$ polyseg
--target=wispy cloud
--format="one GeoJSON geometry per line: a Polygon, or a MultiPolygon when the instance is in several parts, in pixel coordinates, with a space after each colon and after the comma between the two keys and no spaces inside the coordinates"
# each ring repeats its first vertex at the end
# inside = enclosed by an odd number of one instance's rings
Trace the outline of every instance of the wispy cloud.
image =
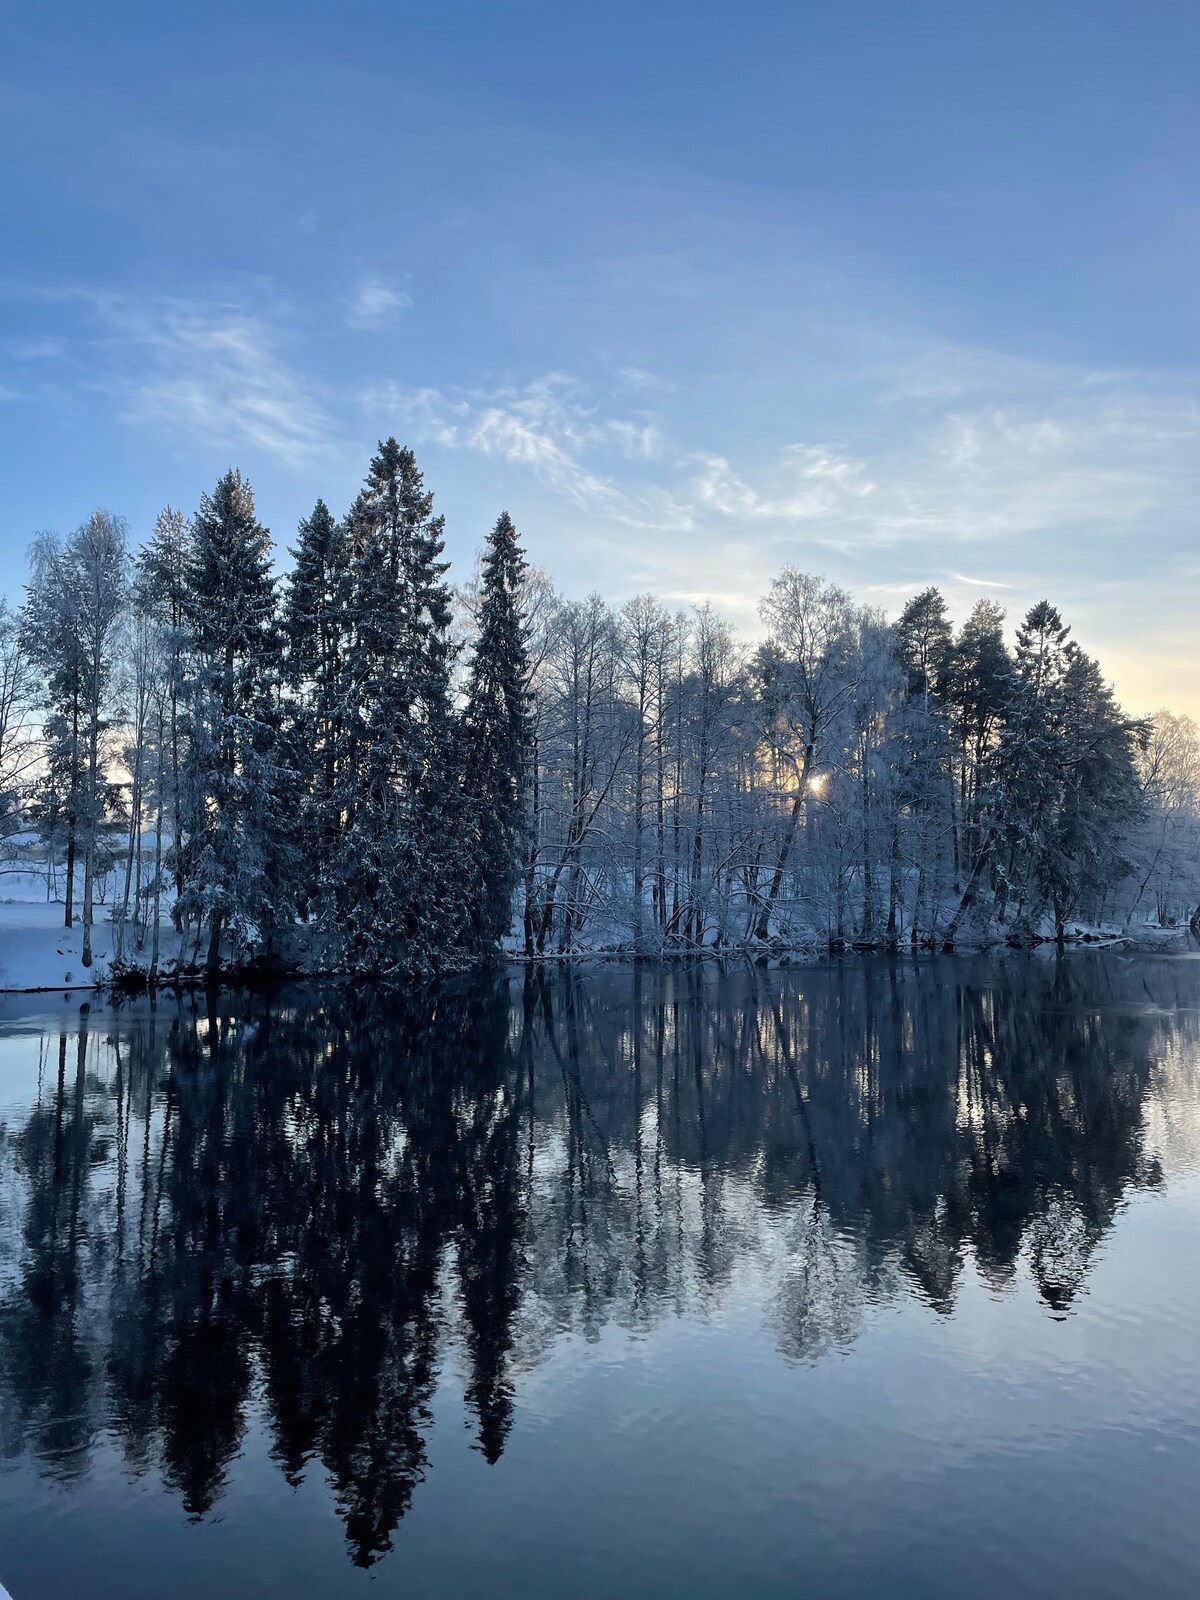
{"type": "Polygon", "coordinates": [[[498,459],[530,472],[544,486],[579,511],[633,528],[686,527],[689,514],[663,485],[618,481],[622,466],[642,467],[662,460],[667,446],[652,416],[606,416],[595,398],[586,398],[583,386],[567,374],[551,373],[524,387],[446,392],[430,388],[408,391],[393,383],[377,387],[365,397],[370,413],[404,421],[417,437],[451,450],[463,450],[498,459]]]}
{"type": "Polygon", "coordinates": [[[411,294],[399,282],[374,275],[360,284],[347,306],[346,321],[351,328],[362,330],[380,330],[393,324],[402,313],[412,306],[411,294]]]}
{"type": "Polygon", "coordinates": [[[278,316],[278,296],[272,296],[272,313],[247,308],[246,303],[193,297],[126,293],[80,286],[26,288],[9,284],[5,292],[46,308],[60,308],[52,320],[70,330],[8,342],[1,351],[10,365],[38,375],[31,396],[45,404],[76,407],[86,395],[101,395],[112,412],[127,423],[160,431],[178,439],[237,451],[260,451],[294,468],[330,460],[340,452],[340,430],[328,405],[284,351],[289,342],[278,316]]]}
{"type": "Polygon", "coordinates": [[[318,401],[298,371],[279,355],[279,334],[261,318],[232,306],[217,306],[180,299],[139,301],[109,298],[97,307],[110,336],[112,362],[109,375],[127,421],[163,428],[174,435],[234,449],[248,447],[262,451],[289,466],[298,467],[329,456],[338,438],[338,429],[326,408],[318,401]]]}
{"type": "Polygon", "coordinates": [[[754,486],[736,472],[724,456],[704,458],[701,471],[691,480],[691,489],[699,502],[724,518],[787,522],[804,522],[837,516],[846,509],[852,512],[876,490],[877,485],[868,477],[865,463],[841,455],[821,445],[794,444],[784,448],[762,486],[754,486]]]}
{"type": "Polygon", "coordinates": [[[1013,584],[956,572],[952,574],[954,582],[968,588],[983,588],[1010,591],[1015,587],[1013,584]]]}
{"type": "Polygon", "coordinates": [[[549,499],[542,516],[555,531],[553,563],[570,589],[593,585],[617,596],[650,587],[675,604],[712,603],[752,631],[757,599],[783,561],[821,570],[895,610],[906,595],[931,582],[940,582],[960,616],[981,593],[1001,597],[1015,614],[1049,591],[1079,619],[1091,648],[1129,649],[1145,614],[1167,618],[1194,545],[1192,507],[1200,502],[1200,408],[1186,385],[1012,362],[983,384],[987,354],[955,356],[945,381],[937,383],[931,356],[921,377],[922,397],[901,408],[883,429],[864,426],[847,440],[764,442],[738,452],[697,449],[695,422],[661,395],[654,410],[619,371],[606,386],[555,372],[522,387],[448,391],[384,386],[369,401],[420,442],[505,463],[515,475],[510,504],[531,506],[531,492],[549,499]],[[1117,618],[1100,598],[1104,577],[1129,568],[1131,544],[1152,534],[1157,562],[1139,578],[1141,601],[1117,618]]]}
{"type": "Polygon", "coordinates": [[[387,385],[370,394],[370,407],[403,419],[419,436],[446,449],[502,458],[581,510],[631,527],[722,540],[741,528],[765,546],[805,539],[843,550],[1020,540],[1031,536],[1116,535],[1200,489],[1200,411],[1190,397],[1122,392],[1076,380],[1054,399],[914,415],[862,456],[823,442],[799,440],[756,451],[753,459],[738,464],[727,454],[698,451],[671,434],[660,412],[622,410],[619,381],[608,391],[590,388],[563,373],[552,373],[520,389],[444,391],[387,385]]]}
{"type": "Polygon", "coordinates": [[[3,348],[6,356],[15,361],[24,363],[56,360],[64,354],[64,341],[60,338],[35,338],[15,338],[6,342],[3,348]]]}
{"type": "MultiPolygon", "coordinates": [[[[629,365],[589,379],[553,369],[527,380],[453,387],[372,378],[362,340],[342,339],[335,368],[318,382],[303,350],[304,321],[259,285],[227,299],[60,291],[76,308],[0,348],[0,390],[73,405],[96,392],[130,425],[222,448],[252,468],[256,451],[337,492],[354,483],[374,438],[393,431],[420,446],[432,486],[439,483],[438,453],[474,461],[477,474],[529,530],[531,551],[571,592],[594,586],[616,597],[647,588],[678,604],[709,600],[752,629],[758,597],[783,561],[813,568],[889,605],[928,582],[941,582],[958,610],[984,592],[1001,598],[1015,613],[1047,591],[1128,658],[1136,638],[1152,652],[1151,628],[1183,628],[1183,585],[1195,576],[1195,508],[1200,502],[1200,381],[1194,375],[1104,371],[1026,361],[940,342],[845,335],[837,427],[827,422],[836,409],[806,400],[826,425],[805,426],[809,412],[756,401],[744,373],[734,401],[713,374],[707,397],[629,365]],[[1120,595],[1106,597],[1104,583],[1120,579],[1120,595]]],[[[368,279],[346,313],[366,327],[402,311],[404,290],[386,279],[368,279]]],[[[823,379],[817,372],[805,387],[820,396],[823,379]]]]}

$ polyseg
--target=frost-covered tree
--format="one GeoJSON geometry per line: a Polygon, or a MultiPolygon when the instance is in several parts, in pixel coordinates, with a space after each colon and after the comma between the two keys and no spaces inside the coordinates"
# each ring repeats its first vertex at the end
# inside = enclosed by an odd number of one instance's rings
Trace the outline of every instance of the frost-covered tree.
{"type": "Polygon", "coordinates": [[[30,579],[22,620],[22,638],[30,660],[43,677],[45,686],[43,734],[45,759],[36,802],[36,813],[43,841],[50,854],[61,841],[64,858],[64,925],[69,929],[74,919],[75,884],[81,812],[84,805],[82,781],[83,675],[82,646],[76,613],[78,596],[62,539],[48,531],[35,537],[29,552],[30,579]]]}
{"type": "Polygon", "coordinates": [[[584,601],[566,604],[560,609],[541,685],[546,704],[539,747],[539,824],[541,840],[539,870],[528,915],[537,954],[574,949],[583,925],[598,903],[612,904],[612,833],[604,824],[613,811],[633,733],[631,711],[620,692],[616,621],[611,610],[597,594],[584,601]]]}
{"type": "Polygon", "coordinates": [[[1109,888],[1133,872],[1128,841],[1143,804],[1136,766],[1138,752],[1150,735],[1148,724],[1124,717],[1096,662],[1071,641],[1062,686],[1063,709],[1057,782],[1057,803],[1039,861],[1038,890],[1040,901],[1050,906],[1056,934],[1061,938],[1069,916],[1097,915],[1109,888]]]}
{"type": "Polygon", "coordinates": [[[258,522],[250,484],[231,469],[203,499],[193,522],[183,575],[182,611],[188,638],[187,740],[181,779],[186,828],[183,850],[182,914],[195,926],[197,943],[207,931],[207,970],[219,969],[224,938],[240,959],[259,947],[273,954],[293,906],[294,852],[291,843],[291,778],[280,761],[279,696],[282,652],[268,530],[258,522]]]}
{"type": "Polygon", "coordinates": [[[953,635],[944,598],[936,587],[931,587],[914,596],[904,607],[894,626],[896,654],[906,674],[908,695],[925,699],[944,692],[953,644],[953,635]]]}
{"type": "Polygon", "coordinates": [[[1061,938],[1067,918],[1089,897],[1095,909],[1105,887],[1131,869],[1121,855],[1121,838],[1132,826],[1140,806],[1135,762],[1142,726],[1122,715],[1096,664],[1077,647],[1056,608],[1044,600],[1030,609],[1019,629],[1002,730],[988,761],[990,776],[981,793],[979,840],[964,892],[947,931],[952,939],[985,881],[992,885],[995,917],[1030,933],[1048,910],[1061,938]]]}
{"type": "Polygon", "coordinates": [[[651,875],[656,942],[660,946],[666,932],[666,901],[662,891],[665,867],[662,851],[665,796],[663,780],[665,747],[664,733],[666,661],[670,651],[672,620],[660,602],[651,595],[638,595],[622,608],[618,624],[619,667],[623,692],[632,707],[634,724],[630,780],[631,797],[630,848],[631,939],[635,953],[644,954],[647,946],[647,877],[651,875]]]}
{"type": "Polygon", "coordinates": [[[54,793],[54,810],[64,816],[66,831],[66,924],[73,920],[76,862],[82,856],[82,964],[91,967],[95,888],[103,822],[113,799],[107,770],[119,632],[126,604],[128,575],[125,525],[121,519],[98,510],[64,542],[45,535],[35,542],[25,621],[26,647],[46,675],[48,716],[45,727],[48,790],[54,793]]]}
{"type": "Polygon", "coordinates": [[[316,908],[320,902],[322,876],[337,846],[341,820],[336,798],[340,730],[341,655],[348,638],[346,532],[319,498],[309,516],[301,521],[284,598],[282,622],[286,648],[285,672],[289,693],[290,723],[301,786],[299,837],[303,873],[299,896],[302,911],[316,908]]]}
{"type": "Polygon", "coordinates": [[[18,615],[13,613],[5,599],[0,596],[0,849],[7,853],[13,846],[14,837],[26,823],[26,813],[33,794],[41,748],[36,731],[35,714],[38,686],[34,665],[18,615]]]}
{"type": "Polygon", "coordinates": [[[510,927],[528,820],[528,785],[531,749],[529,661],[522,605],[526,565],[513,523],[506,512],[500,515],[488,539],[481,575],[477,639],[470,666],[462,728],[462,757],[465,839],[468,854],[467,939],[469,950],[483,953],[494,951],[510,927]]]}
{"type": "Polygon", "coordinates": [[[778,841],[773,851],[774,861],[760,898],[754,933],[759,940],[768,938],[773,911],[778,901],[811,783],[818,778],[833,730],[854,695],[857,663],[854,608],[848,593],[816,576],[787,567],[774,583],[760,610],[770,635],[758,658],[759,692],[766,740],[778,769],[783,806],[778,841]]]}
{"type": "Polygon", "coordinates": [[[391,438],[381,443],[346,523],[345,639],[340,655],[335,799],[342,827],[327,879],[325,918],[348,964],[375,971],[427,972],[443,965],[462,937],[461,814],[450,686],[452,659],[450,590],[444,580],[443,519],[436,516],[413,453],[391,438]]]}
{"type": "Polygon", "coordinates": [[[945,698],[950,714],[958,773],[956,792],[958,817],[955,850],[956,870],[968,874],[981,846],[981,811],[985,787],[991,780],[991,763],[1013,696],[1013,664],[1004,639],[1004,610],[986,600],[977,603],[955,639],[948,666],[948,684],[945,698]]]}
{"type": "Polygon", "coordinates": [[[1144,744],[1138,753],[1138,774],[1141,790],[1141,820],[1131,844],[1135,863],[1124,919],[1126,927],[1151,912],[1161,927],[1192,920],[1200,903],[1200,732],[1191,718],[1160,710],[1151,719],[1144,744]]]}
{"type": "Polygon", "coordinates": [[[162,684],[156,686],[155,712],[156,722],[161,703],[165,724],[161,751],[156,751],[156,765],[160,753],[164,768],[163,780],[157,787],[161,814],[156,825],[167,833],[167,846],[173,876],[176,917],[182,900],[184,810],[182,788],[184,733],[181,708],[190,670],[189,633],[185,608],[188,592],[187,572],[191,535],[184,513],[168,506],[158,514],[150,537],[138,558],[137,585],[138,607],[153,627],[156,653],[160,655],[162,684]]]}
{"type": "Polygon", "coordinates": [[[66,555],[78,596],[75,610],[80,663],[83,713],[81,763],[85,784],[81,813],[84,861],[81,962],[85,968],[92,966],[92,932],[100,834],[106,810],[108,741],[114,709],[112,694],[116,685],[121,627],[128,596],[128,552],[124,520],[97,510],[68,541],[66,555]]]}

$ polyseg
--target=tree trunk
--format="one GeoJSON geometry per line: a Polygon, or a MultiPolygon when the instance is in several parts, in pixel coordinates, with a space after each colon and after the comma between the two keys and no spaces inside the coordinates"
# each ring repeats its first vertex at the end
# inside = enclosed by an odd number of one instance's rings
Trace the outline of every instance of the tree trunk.
{"type": "Polygon", "coordinates": [[[988,831],[978,851],[968,880],[958,906],[947,927],[943,943],[948,946],[953,944],[962,921],[974,902],[995,838],[994,831],[988,831]]]}
{"type": "Polygon", "coordinates": [[[754,933],[756,938],[766,940],[769,936],[770,919],[780,892],[807,792],[813,757],[813,747],[810,743],[805,749],[797,794],[792,804],[775,866],[766,897],[762,903],[754,933]]]}
{"type": "Polygon", "coordinates": [[[632,876],[633,880],[633,946],[635,954],[640,956],[644,951],[644,873],[643,848],[645,755],[645,694],[639,696],[638,716],[639,726],[636,750],[634,786],[633,848],[632,876]]]}
{"type": "Polygon", "coordinates": [[[96,835],[99,819],[96,813],[96,796],[98,769],[98,750],[99,730],[94,717],[89,735],[88,786],[89,816],[84,855],[84,876],[82,921],[83,925],[81,962],[85,968],[90,968],[93,962],[92,937],[96,835]]]}
{"type": "Polygon", "coordinates": [[[872,855],[871,804],[868,774],[865,759],[862,781],[862,845],[863,895],[862,936],[865,941],[873,942],[875,935],[875,891],[872,855]]]}
{"type": "Polygon", "coordinates": [[[150,974],[150,981],[152,985],[157,982],[160,948],[160,923],[163,822],[162,790],[161,786],[163,775],[160,754],[159,773],[159,800],[156,815],[154,866],[155,872],[154,886],[153,917],[150,974]]]}

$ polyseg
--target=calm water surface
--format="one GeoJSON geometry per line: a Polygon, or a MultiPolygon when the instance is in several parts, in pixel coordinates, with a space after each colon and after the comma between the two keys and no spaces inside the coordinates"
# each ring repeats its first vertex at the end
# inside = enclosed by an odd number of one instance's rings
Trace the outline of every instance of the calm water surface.
{"type": "Polygon", "coordinates": [[[28,999],[0,1022],[0,1578],[16,1600],[289,1596],[737,1597],[1196,1596],[1200,1587],[1200,959],[1076,954],[1064,959],[945,960],[777,972],[610,973],[463,989],[430,1008],[332,991],[113,1007],[28,999]]]}

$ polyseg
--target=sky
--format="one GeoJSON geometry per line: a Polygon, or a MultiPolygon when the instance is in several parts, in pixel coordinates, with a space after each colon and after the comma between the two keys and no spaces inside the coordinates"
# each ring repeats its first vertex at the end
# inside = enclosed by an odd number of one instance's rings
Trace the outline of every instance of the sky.
{"type": "Polygon", "coordinates": [[[784,564],[820,573],[894,615],[912,592],[936,583],[959,621],[981,596],[1019,614],[1046,595],[1134,710],[1200,711],[1195,611],[1200,594],[1200,9],[1191,3],[790,0],[787,4],[364,3],[23,4],[0,7],[0,587],[18,599],[32,532],[72,529],[97,505],[125,515],[138,542],[164,503],[190,511],[230,464],[249,475],[284,569],[297,524],[319,494],[339,513],[351,502],[379,437],[411,443],[447,523],[447,552],[461,576],[502,507],[513,515],[531,556],[568,595],[655,593],[675,606],[709,602],[753,637],[759,599],[784,564]]]}

